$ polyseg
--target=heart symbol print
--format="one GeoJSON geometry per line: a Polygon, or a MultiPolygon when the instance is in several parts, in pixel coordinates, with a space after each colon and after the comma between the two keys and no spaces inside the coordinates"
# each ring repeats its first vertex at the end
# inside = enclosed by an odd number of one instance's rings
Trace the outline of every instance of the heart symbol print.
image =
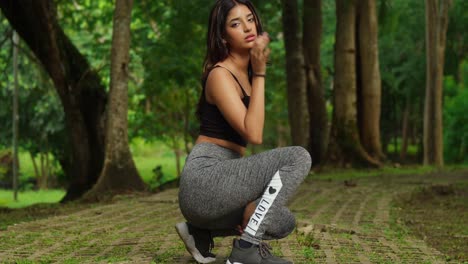
{"type": "Polygon", "coordinates": [[[269,188],[269,192],[270,194],[274,194],[276,191],[276,189],[271,186],[269,188]]]}

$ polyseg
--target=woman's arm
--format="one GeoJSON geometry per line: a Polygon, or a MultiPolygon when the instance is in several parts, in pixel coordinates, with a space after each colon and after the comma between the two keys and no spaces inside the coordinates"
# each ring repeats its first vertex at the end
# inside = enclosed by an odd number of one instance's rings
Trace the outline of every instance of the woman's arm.
{"type": "Polygon", "coordinates": [[[264,82],[263,78],[254,78],[252,85],[252,92],[250,100],[249,108],[245,107],[239,95],[237,88],[237,84],[230,73],[226,70],[222,68],[214,68],[209,75],[206,84],[207,100],[216,105],[227,121],[245,140],[252,144],[261,144],[263,135],[264,117],[264,82]]]}
{"type": "Polygon", "coordinates": [[[250,53],[250,58],[254,74],[252,82],[252,88],[249,107],[245,107],[240,98],[236,88],[236,83],[228,71],[221,68],[216,68],[209,74],[206,85],[206,90],[209,101],[215,103],[229,124],[245,139],[252,144],[261,144],[263,139],[263,134],[265,110],[265,101],[264,97],[265,91],[265,78],[260,76],[255,76],[255,74],[266,74],[266,64],[270,51],[267,47],[269,41],[268,34],[258,36],[255,44],[250,53]]]}

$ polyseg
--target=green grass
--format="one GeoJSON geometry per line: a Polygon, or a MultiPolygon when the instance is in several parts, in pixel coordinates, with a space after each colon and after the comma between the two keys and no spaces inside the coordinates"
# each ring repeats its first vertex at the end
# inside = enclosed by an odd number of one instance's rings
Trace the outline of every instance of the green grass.
{"type": "MultiPolygon", "coordinates": [[[[401,141],[400,137],[397,141],[397,145],[395,148],[395,145],[393,141],[387,146],[387,152],[390,153],[400,153],[401,149],[401,141]]],[[[410,155],[416,155],[418,151],[418,147],[419,146],[415,145],[408,144],[407,149],[407,154],[410,155]]]]}
{"type": "Polygon", "coordinates": [[[380,169],[338,169],[328,170],[321,173],[318,173],[312,176],[314,179],[329,180],[345,180],[361,178],[374,177],[384,175],[391,175],[414,174],[421,174],[433,172],[438,170],[437,168],[430,166],[416,166],[398,167],[400,168],[386,166],[380,169]]]}
{"type": "Polygon", "coordinates": [[[65,194],[65,191],[61,190],[48,190],[30,191],[18,192],[18,200],[14,202],[13,191],[7,190],[0,190],[0,207],[19,208],[28,206],[33,204],[42,203],[58,203],[65,194]]]}

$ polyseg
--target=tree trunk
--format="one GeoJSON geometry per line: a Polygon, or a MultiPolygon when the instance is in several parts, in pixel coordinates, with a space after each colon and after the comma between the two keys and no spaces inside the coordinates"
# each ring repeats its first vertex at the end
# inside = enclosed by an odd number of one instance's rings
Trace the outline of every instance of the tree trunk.
{"type": "Polygon", "coordinates": [[[31,160],[33,165],[36,181],[36,185],[39,186],[39,181],[40,177],[38,168],[36,160],[35,160],[33,155],[32,152],[29,152],[31,160]]]}
{"type": "Polygon", "coordinates": [[[176,169],[177,177],[180,177],[181,173],[181,151],[178,147],[175,149],[174,150],[176,162],[176,169]]]}
{"type": "Polygon", "coordinates": [[[131,34],[130,29],[131,15],[133,0],[117,0],[114,13],[111,59],[111,68],[109,100],[107,113],[105,155],[104,168],[95,186],[85,195],[85,199],[97,199],[104,195],[124,191],[140,191],[145,190],[145,185],[138,173],[131,154],[128,142],[128,122],[127,118],[128,104],[128,82],[130,55],[129,57],[130,39],[131,34]]]}
{"type": "Polygon", "coordinates": [[[44,178],[46,173],[45,170],[45,166],[44,153],[42,152],[39,153],[40,161],[40,168],[41,174],[38,187],[40,189],[44,189],[44,185],[43,187],[44,182],[44,178]]]}
{"type": "Polygon", "coordinates": [[[283,125],[280,120],[279,118],[278,120],[277,118],[275,128],[276,126],[276,136],[277,134],[276,142],[276,146],[279,147],[283,147],[287,145],[287,143],[285,137],[285,133],[287,133],[287,130],[283,125]]]}
{"type": "Polygon", "coordinates": [[[322,161],[326,151],[328,130],[327,121],[327,116],[321,72],[320,59],[320,48],[322,32],[322,21],[321,0],[304,0],[303,23],[304,27],[303,32],[303,42],[305,63],[306,85],[310,120],[308,149],[314,161],[314,164],[318,164],[322,161]]]}
{"type": "Polygon", "coordinates": [[[409,114],[410,107],[409,102],[409,98],[407,98],[405,103],[405,107],[403,112],[402,123],[401,142],[400,156],[400,160],[403,161],[406,159],[408,143],[408,138],[409,114]]]}
{"type": "Polygon", "coordinates": [[[282,18],[284,38],[286,53],[286,66],[288,93],[288,112],[291,132],[292,144],[307,147],[309,129],[309,116],[307,104],[306,89],[306,78],[304,68],[304,60],[299,32],[299,25],[297,0],[282,0],[282,18]]]}
{"type": "Polygon", "coordinates": [[[381,160],[385,159],[382,149],[380,135],[381,92],[381,80],[379,64],[378,45],[378,26],[375,0],[358,0],[357,20],[358,40],[357,67],[359,67],[358,86],[358,118],[360,138],[363,147],[370,156],[377,160],[381,160]]]}
{"type": "Polygon", "coordinates": [[[13,53],[13,76],[14,80],[13,95],[12,124],[13,124],[12,128],[13,140],[12,138],[13,154],[13,162],[12,169],[13,175],[12,174],[13,183],[12,181],[13,190],[14,194],[13,195],[14,201],[17,201],[18,193],[19,178],[18,153],[19,126],[19,121],[18,86],[18,50],[19,40],[17,32],[13,32],[13,46],[14,44],[13,53]]]}
{"type": "Polygon", "coordinates": [[[44,180],[45,181],[44,184],[45,189],[47,189],[49,187],[49,183],[51,174],[50,161],[49,153],[47,152],[45,153],[46,157],[46,171],[45,169],[46,173],[44,180]]]}
{"type": "Polygon", "coordinates": [[[191,110],[192,106],[189,101],[190,95],[187,89],[185,95],[186,100],[185,102],[183,115],[184,127],[184,142],[185,154],[188,155],[191,151],[193,147],[193,143],[192,138],[190,135],[190,128],[191,110]]]}
{"type": "Polygon", "coordinates": [[[424,120],[424,137],[423,141],[424,149],[424,159],[423,161],[425,165],[435,165],[440,167],[444,166],[443,153],[442,106],[443,74],[445,55],[446,35],[448,24],[448,11],[452,1],[450,0],[426,0],[426,86],[424,120]]]}
{"type": "Polygon", "coordinates": [[[0,7],[3,13],[13,27],[34,53],[50,76],[59,95],[64,111],[69,143],[68,146],[64,146],[64,152],[62,157],[58,157],[65,173],[71,181],[66,194],[62,201],[67,201],[77,199],[95,183],[102,168],[104,153],[104,136],[102,126],[102,122],[106,101],[105,90],[98,75],[91,69],[89,64],[64,33],[56,21],[56,9],[53,0],[34,1],[20,0],[5,0],[0,2],[0,7]]]}
{"type": "Polygon", "coordinates": [[[333,103],[334,107],[333,116],[333,122],[331,131],[326,163],[341,166],[347,166],[354,164],[364,166],[380,166],[379,162],[368,155],[362,147],[360,141],[357,123],[356,94],[356,48],[355,43],[356,7],[355,0],[336,0],[337,26],[336,32],[335,55],[335,63],[334,90],[333,103]]]}
{"type": "Polygon", "coordinates": [[[462,138],[462,143],[461,141],[460,147],[458,151],[458,155],[457,160],[461,162],[464,162],[464,158],[466,153],[465,152],[465,138],[462,138]]]}

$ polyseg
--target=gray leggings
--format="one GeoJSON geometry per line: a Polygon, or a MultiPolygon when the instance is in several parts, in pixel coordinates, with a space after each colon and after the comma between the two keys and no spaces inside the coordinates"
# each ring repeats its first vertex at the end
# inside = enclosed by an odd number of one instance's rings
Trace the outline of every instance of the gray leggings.
{"type": "Polygon", "coordinates": [[[189,223],[199,228],[211,230],[214,236],[223,236],[234,235],[235,228],[242,223],[242,219],[245,206],[254,200],[257,206],[241,238],[253,243],[263,240],[284,238],[291,233],[295,227],[295,219],[292,213],[286,208],[286,204],[310,170],[311,164],[311,158],[307,150],[301,147],[288,147],[275,149],[247,157],[242,157],[237,153],[229,149],[210,143],[196,144],[188,156],[180,179],[179,200],[181,212],[189,223]]]}

